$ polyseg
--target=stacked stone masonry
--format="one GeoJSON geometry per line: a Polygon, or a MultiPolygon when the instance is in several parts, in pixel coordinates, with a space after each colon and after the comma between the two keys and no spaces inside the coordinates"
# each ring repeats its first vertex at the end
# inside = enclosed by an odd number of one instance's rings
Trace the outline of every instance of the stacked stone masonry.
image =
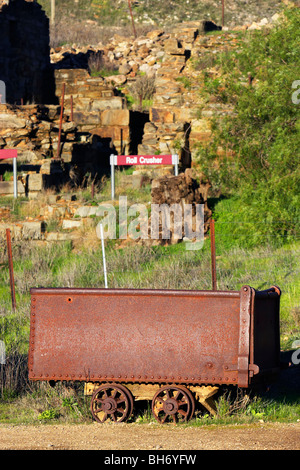
{"type": "MultiPolygon", "coordinates": [[[[211,22],[193,22],[177,25],[173,31],[155,30],[138,39],[115,36],[109,44],[81,48],[74,46],[49,49],[49,21],[40,6],[35,1],[18,0],[0,1],[0,79],[7,83],[7,105],[0,105],[0,149],[15,147],[18,151],[18,163],[33,166],[30,171],[19,172],[20,193],[32,194],[53,185],[58,185],[68,179],[78,185],[86,171],[91,173],[93,178],[109,167],[109,153],[128,154],[132,152],[134,139],[136,152],[141,155],[179,153],[181,171],[193,166],[198,146],[208,144],[211,134],[211,118],[216,114],[222,116],[232,111],[225,106],[211,100],[204,104],[199,92],[201,84],[199,71],[204,68],[212,75],[216,73],[213,64],[213,56],[226,50],[238,47],[238,33],[218,34],[219,27],[211,22]],[[128,109],[127,100],[130,89],[143,74],[155,80],[155,92],[148,112],[137,113],[133,119],[135,109],[128,109]],[[118,73],[104,78],[90,75],[89,60],[92,54],[101,54],[104,63],[111,63],[118,73]],[[61,102],[63,84],[65,90],[61,145],[58,149],[61,102]],[[218,31],[212,35],[206,34],[206,29],[218,31]],[[141,136],[137,137],[137,126],[142,128],[141,136]]],[[[4,192],[12,193],[12,182],[1,183],[4,192]]],[[[1,163],[0,177],[4,167],[1,163]]]]}

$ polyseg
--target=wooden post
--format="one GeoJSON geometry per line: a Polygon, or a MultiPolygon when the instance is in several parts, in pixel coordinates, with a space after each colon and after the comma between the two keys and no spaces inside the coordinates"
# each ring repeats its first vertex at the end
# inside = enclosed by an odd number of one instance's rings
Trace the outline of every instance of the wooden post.
{"type": "Polygon", "coordinates": [[[55,24],[55,0],[51,0],[51,20],[50,20],[52,25],[55,24]]]}
{"type": "Polygon", "coordinates": [[[222,0],[222,27],[224,27],[224,23],[225,19],[224,21],[225,11],[225,0],[222,0]]]}
{"type": "Polygon", "coordinates": [[[64,111],[64,103],[65,87],[65,83],[63,83],[62,95],[61,102],[61,110],[59,127],[58,144],[57,149],[57,153],[56,158],[59,159],[60,155],[61,134],[62,130],[62,123],[64,111]]]}

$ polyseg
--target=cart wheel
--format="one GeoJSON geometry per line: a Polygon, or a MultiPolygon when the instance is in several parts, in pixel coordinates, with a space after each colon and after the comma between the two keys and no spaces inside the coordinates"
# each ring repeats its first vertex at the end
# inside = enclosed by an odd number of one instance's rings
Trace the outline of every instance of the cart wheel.
{"type": "Polygon", "coordinates": [[[97,422],[102,423],[109,419],[111,419],[117,423],[125,421],[129,418],[133,410],[133,399],[129,390],[125,387],[119,384],[105,384],[96,389],[91,400],[91,411],[94,418],[97,422]]]}
{"type": "Polygon", "coordinates": [[[152,411],[156,419],[159,423],[172,422],[188,421],[193,415],[195,408],[195,402],[191,392],[184,387],[174,386],[164,386],[155,394],[152,403],[152,411]]]}

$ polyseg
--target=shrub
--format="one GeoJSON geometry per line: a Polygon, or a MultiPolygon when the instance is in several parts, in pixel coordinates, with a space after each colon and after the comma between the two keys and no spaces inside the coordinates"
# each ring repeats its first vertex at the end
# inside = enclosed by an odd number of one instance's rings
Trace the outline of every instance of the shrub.
{"type": "Polygon", "coordinates": [[[118,70],[116,66],[113,62],[111,62],[105,57],[101,51],[97,52],[95,52],[90,55],[88,61],[88,65],[90,73],[93,76],[103,76],[112,75],[118,73],[118,70]]]}
{"type": "Polygon", "coordinates": [[[247,237],[247,243],[252,245],[266,241],[270,243],[298,237],[300,216],[299,211],[299,106],[292,102],[293,82],[300,78],[300,65],[299,61],[300,47],[299,39],[300,15],[298,7],[285,10],[283,20],[278,26],[262,31],[256,31],[247,36],[240,49],[219,58],[218,62],[219,78],[205,76],[205,84],[206,92],[215,96],[218,101],[232,106],[234,111],[230,116],[219,119],[215,118],[213,125],[213,136],[211,144],[199,151],[201,169],[209,178],[215,188],[221,190],[222,194],[237,197],[235,219],[244,227],[243,232],[247,237]],[[224,155],[220,155],[219,148],[224,150],[224,155]],[[249,231],[249,224],[253,222],[249,231]]]}
{"type": "Polygon", "coordinates": [[[155,92],[155,78],[151,76],[142,75],[134,82],[135,83],[128,88],[133,97],[138,103],[139,106],[142,110],[143,102],[147,102],[149,104],[155,92]]]}

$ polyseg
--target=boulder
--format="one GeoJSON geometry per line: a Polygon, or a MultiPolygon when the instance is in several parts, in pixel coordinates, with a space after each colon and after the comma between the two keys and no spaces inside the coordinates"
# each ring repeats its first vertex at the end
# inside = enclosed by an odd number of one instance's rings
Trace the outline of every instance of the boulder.
{"type": "Polygon", "coordinates": [[[24,240],[25,239],[40,240],[42,237],[43,227],[43,223],[40,221],[31,221],[29,222],[23,222],[22,236],[24,240]]]}
{"type": "Polygon", "coordinates": [[[104,126],[128,126],[129,124],[129,110],[127,109],[116,109],[118,110],[110,109],[106,109],[108,110],[104,110],[101,114],[101,125],[104,126]]]}

